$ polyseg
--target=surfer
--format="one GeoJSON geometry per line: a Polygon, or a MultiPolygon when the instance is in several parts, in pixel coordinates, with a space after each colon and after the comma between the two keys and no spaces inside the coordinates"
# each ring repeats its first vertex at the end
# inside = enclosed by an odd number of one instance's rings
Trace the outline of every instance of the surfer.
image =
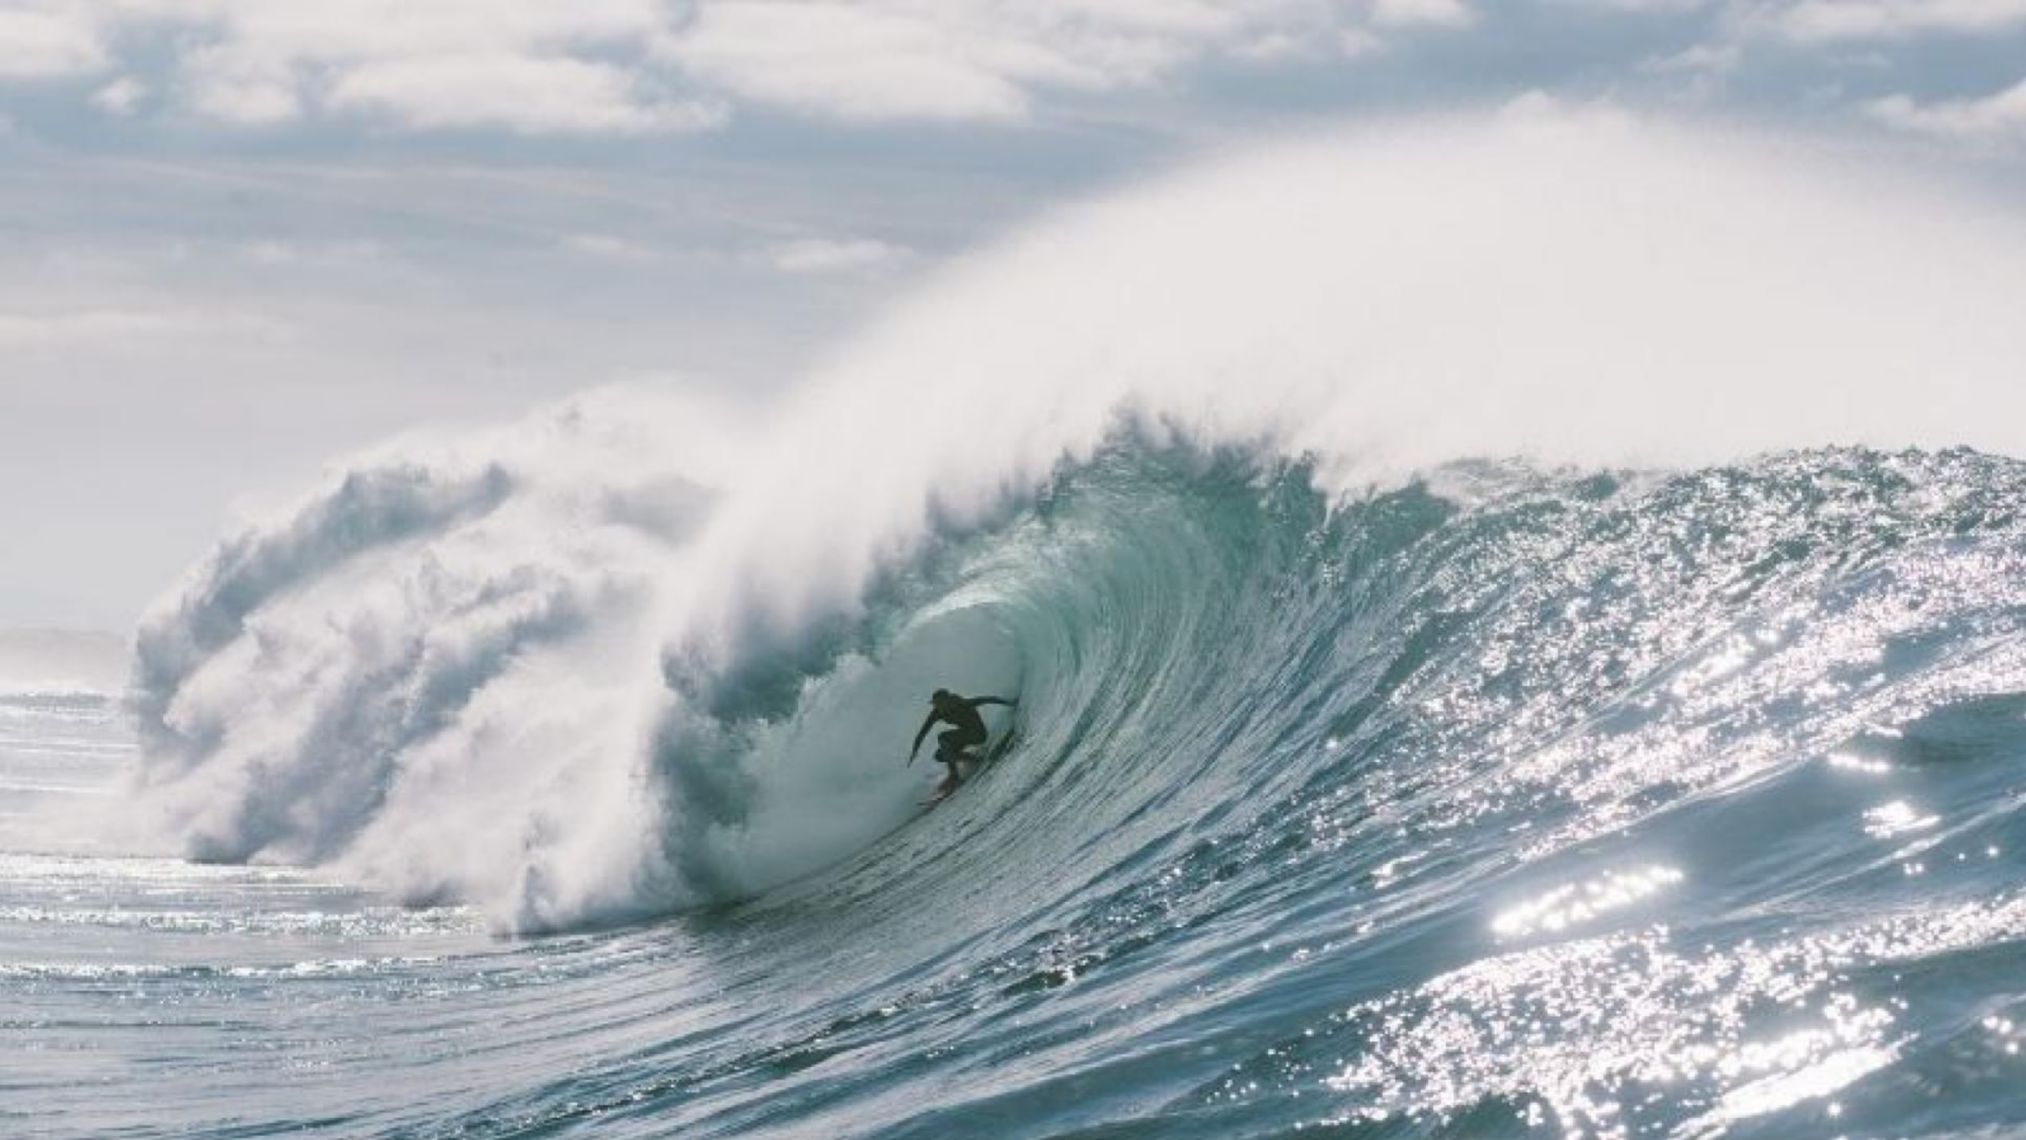
{"type": "Polygon", "coordinates": [[[1014,706],[1018,701],[997,697],[966,698],[945,689],[938,689],[931,696],[931,709],[914,739],[909,758],[911,764],[931,726],[940,720],[954,726],[939,734],[936,759],[948,766],[948,774],[938,794],[945,794],[959,783],[957,760],[976,760],[964,750],[985,743],[988,733],[977,708],[988,705],[1014,706]]]}

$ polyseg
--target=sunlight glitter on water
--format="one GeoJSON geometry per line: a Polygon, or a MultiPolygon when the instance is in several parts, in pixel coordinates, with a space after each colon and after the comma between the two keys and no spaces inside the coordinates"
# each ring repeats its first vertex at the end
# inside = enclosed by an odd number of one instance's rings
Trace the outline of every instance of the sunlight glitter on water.
{"type": "Polygon", "coordinates": [[[1836,1092],[1897,1058],[1910,998],[1877,991],[1876,973],[1854,993],[1855,979],[1884,963],[1923,959],[2026,933],[2026,902],[1939,908],[1813,936],[1740,943],[1730,948],[1680,948],[1665,929],[1542,946],[1484,959],[1419,988],[1346,1010],[1329,1036],[1356,1046],[1324,1084],[1358,1107],[1340,1119],[1375,1121],[1400,1114],[1439,1119],[1490,1101],[1539,1106],[1567,1134],[1605,1138],[1638,1135],[1647,1123],[1645,1090],[1666,1084],[1674,1111],[1700,1106],[1684,1133],[1719,1132],[1724,1123],[1773,1114],[1836,1092]]]}
{"type": "Polygon", "coordinates": [[[1492,921],[1492,930],[1501,938],[1516,938],[1539,932],[1559,932],[1607,912],[1624,908],[1683,880],[1685,876],[1676,868],[1655,865],[1623,871],[1614,869],[1583,882],[1563,884],[1526,901],[1502,910],[1492,921]]]}
{"type": "Polygon", "coordinates": [[[1939,822],[1939,817],[1924,813],[1905,800],[1895,800],[1867,810],[1864,814],[1864,832],[1874,838],[1883,839],[1931,827],[1939,822]]]}

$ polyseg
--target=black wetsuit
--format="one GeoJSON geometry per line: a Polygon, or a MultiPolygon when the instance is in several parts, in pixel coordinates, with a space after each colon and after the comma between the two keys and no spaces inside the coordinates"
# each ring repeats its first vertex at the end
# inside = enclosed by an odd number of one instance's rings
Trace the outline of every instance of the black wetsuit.
{"type": "Polygon", "coordinates": [[[938,735],[937,760],[951,764],[964,757],[965,749],[983,744],[989,735],[977,708],[987,705],[1011,705],[1016,702],[996,697],[965,698],[952,694],[946,699],[934,702],[934,707],[918,731],[911,753],[918,752],[921,741],[935,721],[942,720],[954,726],[938,735]]]}

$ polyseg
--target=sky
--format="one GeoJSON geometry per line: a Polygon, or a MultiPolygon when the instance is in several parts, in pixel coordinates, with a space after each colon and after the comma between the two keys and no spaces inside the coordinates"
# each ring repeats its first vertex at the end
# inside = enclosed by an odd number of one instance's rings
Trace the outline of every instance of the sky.
{"type": "Polygon", "coordinates": [[[231,522],[302,492],[333,459],[394,434],[493,422],[601,383],[648,380],[762,402],[934,268],[1058,206],[1264,135],[1415,112],[1544,98],[1866,140],[1988,185],[2026,211],[2026,0],[860,0],[0,0],[0,627],[126,628],[231,522]]]}

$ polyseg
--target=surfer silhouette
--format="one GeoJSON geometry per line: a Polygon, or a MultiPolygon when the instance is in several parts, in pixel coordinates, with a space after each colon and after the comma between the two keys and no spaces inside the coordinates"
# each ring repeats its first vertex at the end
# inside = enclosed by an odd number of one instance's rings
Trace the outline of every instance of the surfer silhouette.
{"type": "Polygon", "coordinates": [[[931,696],[931,710],[918,731],[910,751],[909,764],[913,761],[925,736],[936,722],[945,721],[954,727],[939,733],[936,759],[947,766],[948,772],[939,794],[953,790],[959,781],[958,760],[977,760],[964,750],[984,743],[988,734],[978,708],[989,705],[1014,706],[1018,701],[997,697],[966,698],[945,689],[937,689],[931,696]]]}

